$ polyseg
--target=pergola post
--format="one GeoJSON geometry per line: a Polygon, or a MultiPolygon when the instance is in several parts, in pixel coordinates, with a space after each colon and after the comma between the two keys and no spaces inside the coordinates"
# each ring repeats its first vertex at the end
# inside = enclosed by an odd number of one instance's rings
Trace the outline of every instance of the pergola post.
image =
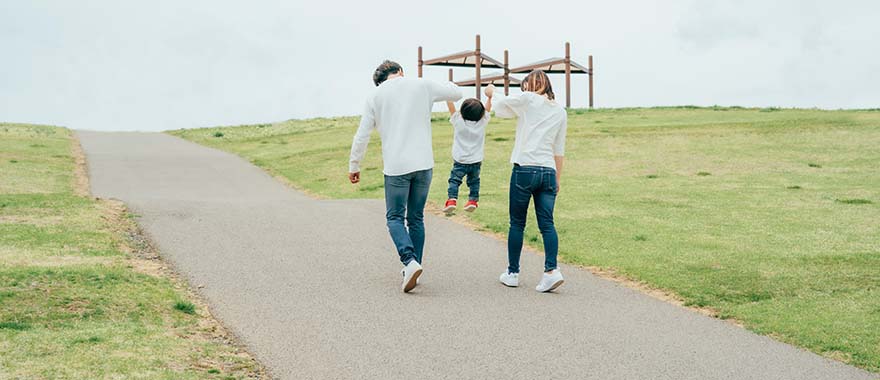
{"type": "Polygon", "coordinates": [[[594,104],[593,80],[593,57],[591,54],[588,58],[588,62],[589,96],[589,108],[593,108],[594,104]]]}
{"type": "Polygon", "coordinates": [[[565,66],[565,74],[566,96],[566,108],[571,108],[571,72],[570,49],[570,43],[566,41],[565,46],[565,56],[564,60],[565,66]]]}
{"type": "Polygon", "coordinates": [[[504,95],[507,96],[509,95],[509,82],[510,84],[509,76],[510,72],[509,67],[509,61],[508,50],[504,50],[504,62],[503,60],[504,66],[504,95]]]}
{"type": "Polygon", "coordinates": [[[475,66],[475,70],[476,72],[475,77],[476,99],[481,101],[481,64],[482,60],[480,46],[480,36],[478,33],[476,36],[475,57],[476,57],[475,66]]]}
{"type": "Polygon", "coordinates": [[[423,61],[422,48],[420,45],[418,48],[418,77],[422,79],[423,73],[423,61]]]}

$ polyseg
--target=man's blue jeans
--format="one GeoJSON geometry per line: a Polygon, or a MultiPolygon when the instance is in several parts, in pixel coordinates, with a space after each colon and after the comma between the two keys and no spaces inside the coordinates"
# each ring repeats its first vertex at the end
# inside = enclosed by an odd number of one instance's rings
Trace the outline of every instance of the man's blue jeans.
{"type": "Polygon", "coordinates": [[[414,260],[421,264],[425,239],[424,218],[424,210],[432,178],[432,169],[428,169],[397,176],[385,176],[385,183],[386,219],[389,232],[398,252],[401,261],[405,266],[414,260]]]}
{"type": "Polygon", "coordinates": [[[481,162],[469,164],[464,164],[454,161],[448,182],[448,199],[458,199],[459,193],[459,188],[462,183],[462,179],[466,176],[466,182],[469,189],[469,200],[479,201],[480,180],[481,162]]]}
{"type": "Polygon", "coordinates": [[[558,189],[556,179],[556,171],[550,168],[534,166],[523,166],[515,165],[511,175],[509,197],[510,228],[508,238],[508,254],[509,262],[508,273],[519,273],[519,266],[528,209],[531,198],[534,198],[535,209],[537,220],[543,239],[545,254],[545,271],[557,269],[558,238],[554,223],[553,216],[555,201],[558,189]]]}

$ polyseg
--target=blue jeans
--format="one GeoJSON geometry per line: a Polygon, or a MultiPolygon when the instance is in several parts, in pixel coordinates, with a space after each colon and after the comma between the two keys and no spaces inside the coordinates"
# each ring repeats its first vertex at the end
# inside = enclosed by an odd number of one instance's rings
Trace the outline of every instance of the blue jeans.
{"type": "Polygon", "coordinates": [[[424,218],[424,210],[432,178],[432,169],[428,169],[397,176],[385,176],[384,184],[386,207],[386,219],[389,232],[398,252],[401,261],[405,266],[414,260],[421,264],[425,239],[424,218]]]}
{"type": "Polygon", "coordinates": [[[508,273],[519,273],[519,265],[523,242],[523,237],[530,200],[534,198],[535,209],[538,225],[543,238],[545,257],[544,271],[557,269],[558,238],[553,219],[554,206],[558,189],[556,179],[556,171],[550,168],[533,166],[524,166],[514,165],[510,181],[509,200],[510,227],[508,238],[508,256],[509,262],[508,273]]]}
{"type": "Polygon", "coordinates": [[[480,178],[481,162],[470,164],[463,164],[458,162],[454,162],[448,182],[448,198],[457,200],[459,192],[459,188],[462,183],[462,179],[467,176],[466,182],[469,189],[469,200],[479,201],[480,178]]]}

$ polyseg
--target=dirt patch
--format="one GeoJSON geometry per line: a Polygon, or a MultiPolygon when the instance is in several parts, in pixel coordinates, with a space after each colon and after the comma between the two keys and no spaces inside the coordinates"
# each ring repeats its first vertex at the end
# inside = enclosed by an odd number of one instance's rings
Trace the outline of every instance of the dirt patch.
{"type": "Polygon", "coordinates": [[[141,229],[130,216],[126,207],[121,201],[108,199],[97,199],[101,214],[109,231],[116,240],[118,249],[127,254],[126,259],[128,266],[138,272],[156,277],[173,277],[174,273],[168,269],[161,260],[158,254],[158,250],[150,243],[141,229]]]}
{"type": "Polygon", "coordinates": [[[40,216],[36,217],[32,216],[14,215],[4,215],[0,217],[0,224],[26,224],[41,227],[60,224],[64,219],[60,216],[40,216]]]}
{"type": "Polygon", "coordinates": [[[60,268],[75,265],[113,265],[116,259],[109,257],[85,257],[78,255],[61,255],[45,256],[35,255],[25,251],[17,251],[11,254],[6,250],[0,248],[0,258],[4,265],[11,267],[25,266],[30,267],[53,268],[60,268]]]}
{"type": "Polygon", "coordinates": [[[75,165],[74,169],[73,188],[75,194],[79,196],[86,197],[90,196],[90,189],[88,171],[85,156],[78,138],[74,131],[71,135],[71,154],[75,165]]]}

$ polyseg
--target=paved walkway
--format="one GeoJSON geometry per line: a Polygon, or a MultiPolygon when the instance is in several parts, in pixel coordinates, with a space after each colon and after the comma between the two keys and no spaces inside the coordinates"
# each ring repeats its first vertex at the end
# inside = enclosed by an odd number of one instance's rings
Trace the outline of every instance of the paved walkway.
{"type": "Polygon", "coordinates": [[[428,235],[422,285],[409,295],[399,291],[400,267],[384,223],[384,205],[378,201],[317,201],[288,188],[240,158],[162,134],[78,132],[88,159],[93,195],[126,201],[165,257],[194,284],[204,284],[202,291],[216,314],[278,378],[287,379],[763,379],[870,379],[876,376],[658,300],[570,267],[561,266],[567,281],[558,294],[537,294],[533,289],[542,269],[542,256],[524,253],[520,289],[508,289],[497,283],[497,275],[506,267],[506,245],[442,218],[430,216],[426,220],[428,235]]]}

